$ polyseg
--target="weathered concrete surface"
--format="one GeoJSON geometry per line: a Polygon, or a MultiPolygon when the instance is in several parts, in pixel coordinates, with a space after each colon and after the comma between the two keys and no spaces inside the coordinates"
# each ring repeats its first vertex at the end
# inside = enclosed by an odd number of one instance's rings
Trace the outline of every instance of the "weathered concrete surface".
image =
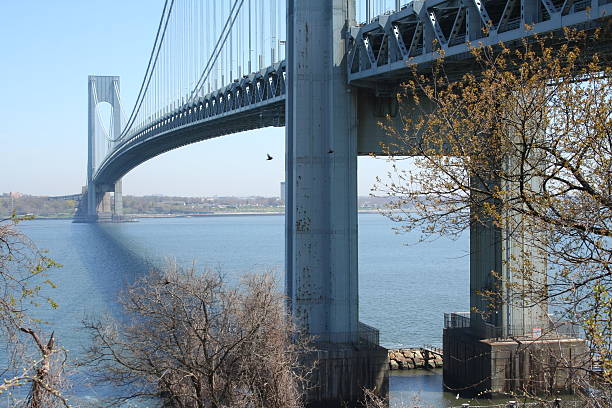
{"type": "Polygon", "coordinates": [[[490,389],[491,377],[490,355],[490,351],[485,344],[480,342],[478,337],[474,336],[469,328],[455,328],[453,329],[444,329],[443,340],[444,365],[443,370],[444,385],[449,390],[457,393],[476,394],[481,391],[490,389]]]}
{"type": "Polygon", "coordinates": [[[363,400],[363,388],[369,389],[384,397],[388,396],[388,362],[387,351],[384,347],[364,346],[338,345],[318,345],[316,350],[309,352],[306,357],[307,361],[318,361],[310,380],[311,385],[307,393],[306,407],[311,408],[345,408],[360,407],[363,400]]]}
{"type": "Polygon", "coordinates": [[[588,354],[584,339],[558,338],[540,339],[518,338],[501,341],[488,339],[482,340],[472,334],[469,328],[444,329],[444,385],[451,391],[469,394],[485,394],[489,395],[513,393],[521,394],[525,392],[536,394],[543,394],[552,392],[571,393],[575,392],[575,385],[584,371],[580,369],[586,365],[588,354]]]}
{"type": "Polygon", "coordinates": [[[123,205],[122,196],[122,181],[121,179],[116,182],[114,187],[113,206],[113,211],[112,218],[114,222],[119,222],[123,221],[124,217],[123,205]]]}
{"type": "Polygon", "coordinates": [[[526,392],[534,394],[539,394],[555,392],[568,393],[573,393],[585,372],[581,368],[587,365],[588,351],[583,339],[565,339],[533,340],[520,340],[520,344],[515,340],[501,341],[482,340],[490,349],[490,357],[492,378],[491,383],[491,392],[501,394],[526,392]]]}
{"type": "Polygon", "coordinates": [[[306,332],[337,343],[353,343],[357,341],[358,325],[357,220],[357,151],[355,99],[346,83],[345,66],[345,37],[348,21],[354,14],[353,2],[342,0],[295,0],[288,2],[288,31],[290,44],[288,59],[287,132],[287,196],[286,217],[287,229],[286,278],[287,296],[291,301],[292,315],[306,332]]]}

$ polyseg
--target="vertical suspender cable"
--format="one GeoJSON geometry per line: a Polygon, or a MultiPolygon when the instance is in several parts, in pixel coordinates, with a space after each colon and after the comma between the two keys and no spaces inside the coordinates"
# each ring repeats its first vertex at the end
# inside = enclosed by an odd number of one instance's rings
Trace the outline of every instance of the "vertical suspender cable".
{"type": "Polygon", "coordinates": [[[166,31],[168,20],[172,13],[172,8],[175,0],[172,0],[168,8],[168,0],[166,0],[164,6],[153,46],[143,81],[137,97],[136,103],[126,123],[124,133],[127,133],[136,120],[144,95],[148,86],[147,77],[150,82],[151,71],[157,60],[157,55],[159,55],[159,50],[163,42],[166,31]],[[165,24],[164,23],[164,18],[166,19],[165,24]]]}
{"type": "Polygon", "coordinates": [[[234,48],[236,75],[235,79],[240,79],[240,65],[241,47],[240,49],[241,41],[240,35],[241,33],[242,15],[239,9],[237,20],[238,20],[238,23],[236,26],[234,39],[235,45],[234,43],[234,48]]]}
{"type": "Polygon", "coordinates": [[[259,32],[259,45],[260,55],[259,70],[263,69],[264,65],[264,54],[265,56],[264,47],[264,26],[265,28],[264,19],[264,11],[265,5],[264,0],[260,0],[260,6],[258,22],[259,32]]]}
{"type": "Polygon", "coordinates": [[[236,49],[235,47],[236,53],[236,65],[237,71],[236,79],[240,80],[242,72],[241,73],[242,67],[242,63],[241,65],[243,48],[242,47],[242,39],[241,37],[243,29],[242,24],[243,26],[243,16],[245,16],[240,9],[238,16],[238,23],[236,27],[236,49]]]}
{"type": "Polygon", "coordinates": [[[231,30],[236,20],[240,10],[245,0],[235,0],[224,26],[213,50],[212,56],[209,60],[191,94],[191,98],[209,77],[213,67],[214,67],[217,62],[219,57],[223,56],[223,51],[226,49],[225,45],[231,30]]]}
{"type": "MultiPolygon", "coordinates": [[[[206,35],[209,31],[205,29],[206,25],[204,22],[204,9],[207,2],[198,2],[200,5],[200,19],[199,17],[200,25],[200,30],[199,28],[200,36],[200,45],[199,50],[200,52],[198,60],[198,69],[196,69],[196,73],[202,65],[203,58],[205,54],[206,46],[206,35]]],[[[208,13],[205,14],[208,16],[208,13]]],[[[200,96],[204,96],[203,94],[200,96]]],[[[195,76],[194,79],[195,81],[195,76]]]]}
{"type": "Polygon", "coordinates": [[[276,0],[270,0],[270,10],[269,14],[270,28],[270,58],[271,64],[274,64],[276,55],[275,56],[276,26],[276,0]]]}
{"type": "Polygon", "coordinates": [[[184,73],[186,65],[186,55],[187,45],[188,39],[186,35],[187,28],[186,19],[186,15],[185,10],[187,8],[183,2],[183,12],[181,18],[181,22],[180,26],[179,37],[177,37],[183,39],[180,41],[181,47],[181,57],[179,61],[181,76],[180,74],[179,93],[179,106],[182,105],[182,98],[184,86],[184,81],[185,77],[184,73]]]}
{"type": "Polygon", "coordinates": [[[183,86],[181,90],[181,98],[183,99],[187,92],[189,80],[189,74],[190,60],[192,36],[191,35],[190,2],[191,1],[187,0],[185,8],[185,30],[186,41],[184,41],[185,45],[185,54],[184,69],[183,86]]]}
{"type": "Polygon", "coordinates": [[[260,29],[259,19],[259,15],[260,5],[261,0],[255,0],[253,19],[254,39],[255,44],[254,45],[254,69],[259,71],[260,67],[260,53],[259,34],[258,30],[260,29]]]}
{"type": "MultiPolygon", "coordinates": [[[[204,21],[204,2],[197,2],[199,5],[199,15],[198,20],[199,24],[198,29],[199,39],[198,54],[197,65],[195,71],[196,75],[202,64],[202,57],[204,53],[203,51],[205,46],[204,39],[205,32],[204,29],[205,26],[204,21]]],[[[194,80],[195,82],[195,75],[194,80]]],[[[202,96],[204,95],[199,95],[202,96]]]]}
{"type": "MultiPolygon", "coordinates": [[[[235,32],[233,28],[230,29],[228,41],[230,43],[226,45],[228,49],[227,51],[228,59],[228,84],[232,82],[234,78],[233,77],[234,70],[233,67],[233,51],[234,53],[233,43],[235,36],[235,32]]],[[[229,1],[228,8],[228,16],[231,11],[231,0],[227,0],[229,1]]]]}
{"type": "MultiPolygon", "coordinates": [[[[217,8],[216,6],[217,2],[213,0],[213,33],[212,31],[213,37],[211,38],[216,38],[217,36],[217,8]]],[[[218,72],[217,71],[218,65],[213,68],[214,75],[213,73],[213,90],[217,89],[218,72]]],[[[211,50],[211,55],[208,57],[211,58],[212,56],[212,52],[211,50]]]]}
{"type": "Polygon", "coordinates": [[[248,0],[248,74],[252,73],[252,7],[252,3],[251,5],[252,0],[248,0]]]}
{"type": "Polygon", "coordinates": [[[282,12],[284,9],[285,1],[282,0],[278,2],[277,13],[277,27],[278,33],[277,50],[278,61],[284,60],[284,56],[282,53],[281,45],[281,41],[284,41],[283,29],[282,18],[283,13],[282,12]]]}
{"type": "MultiPolygon", "coordinates": [[[[221,88],[225,86],[227,82],[227,60],[228,48],[225,43],[223,45],[221,57],[222,76],[222,80],[219,85],[221,88]]],[[[222,1],[222,22],[224,18],[225,19],[226,10],[225,9],[226,3],[222,1]]]]}
{"type": "Polygon", "coordinates": [[[183,90],[185,89],[185,71],[187,64],[188,46],[189,38],[187,34],[188,33],[187,12],[186,14],[187,6],[184,2],[183,5],[183,12],[181,26],[182,30],[180,39],[182,38],[181,44],[182,56],[180,61],[181,69],[181,82],[179,90],[180,101],[180,105],[182,105],[183,90]]]}
{"type": "MultiPolygon", "coordinates": [[[[206,51],[205,55],[206,55],[205,59],[210,57],[210,38],[213,38],[210,34],[212,29],[212,24],[207,24],[206,31],[206,51]]],[[[209,20],[211,15],[211,10],[210,3],[206,1],[206,15],[209,20]]],[[[209,94],[211,90],[210,87],[210,79],[207,81],[208,85],[208,92],[209,94]]],[[[204,65],[204,61],[203,60],[202,65],[204,65]]],[[[214,20],[214,15],[213,18],[214,20]]]]}

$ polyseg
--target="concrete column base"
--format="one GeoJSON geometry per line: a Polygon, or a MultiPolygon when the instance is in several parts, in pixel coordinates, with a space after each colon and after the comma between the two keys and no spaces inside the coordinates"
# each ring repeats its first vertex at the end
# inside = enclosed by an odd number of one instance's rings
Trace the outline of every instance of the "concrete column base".
{"type": "Polygon", "coordinates": [[[85,216],[74,215],[72,222],[75,223],[97,223],[98,221],[98,217],[96,216],[94,217],[85,215],[85,216]]]}
{"type": "Polygon", "coordinates": [[[583,339],[561,337],[533,339],[529,338],[497,339],[481,339],[473,335],[470,328],[444,329],[444,366],[443,371],[445,388],[453,392],[468,395],[479,395],[492,397],[508,393],[542,395],[553,393],[572,393],[576,391],[576,386],[584,372],[581,368],[586,366],[588,359],[588,351],[583,339]]]}
{"type": "Polygon", "coordinates": [[[306,408],[343,408],[360,407],[363,400],[363,389],[365,388],[373,390],[384,399],[388,399],[388,354],[385,348],[372,345],[328,344],[322,345],[317,343],[315,350],[308,352],[305,358],[306,362],[318,361],[310,380],[310,385],[306,393],[306,408]]]}
{"type": "Polygon", "coordinates": [[[98,219],[97,213],[95,214],[89,214],[88,207],[90,205],[88,196],[87,187],[82,187],[82,195],[73,217],[73,223],[96,223],[98,219]]]}

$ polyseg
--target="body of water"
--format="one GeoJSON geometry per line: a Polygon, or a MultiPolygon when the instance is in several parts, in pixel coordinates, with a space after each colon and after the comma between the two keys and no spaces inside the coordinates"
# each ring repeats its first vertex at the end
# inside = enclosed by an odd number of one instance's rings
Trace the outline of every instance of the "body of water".
{"type": "MultiPolygon", "coordinates": [[[[48,292],[61,306],[55,311],[40,309],[35,312],[52,327],[59,342],[76,357],[83,346],[84,334],[80,329],[82,319],[95,314],[119,313],[115,301],[119,291],[154,264],[158,264],[166,258],[174,258],[180,263],[220,269],[229,280],[238,279],[242,273],[273,270],[280,279],[283,275],[284,249],[284,216],[208,216],[192,218],[143,219],[135,223],[113,224],[75,224],[62,220],[35,220],[21,224],[20,228],[41,248],[48,250],[51,257],[64,266],[50,275],[59,288],[48,292]]],[[[466,236],[456,241],[440,239],[433,242],[406,246],[417,241],[418,236],[395,234],[392,228],[395,224],[378,214],[360,214],[359,219],[359,274],[360,320],[380,330],[381,345],[391,348],[441,343],[444,312],[469,310],[469,241],[466,236]]],[[[421,395],[434,406],[447,406],[448,397],[441,394],[441,376],[438,370],[417,380],[414,375],[391,376],[392,397],[412,398],[421,395]]],[[[78,396],[95,398],[99,390],[88,387],[83,374],[75,377],[73,392],[78,396]]]]}

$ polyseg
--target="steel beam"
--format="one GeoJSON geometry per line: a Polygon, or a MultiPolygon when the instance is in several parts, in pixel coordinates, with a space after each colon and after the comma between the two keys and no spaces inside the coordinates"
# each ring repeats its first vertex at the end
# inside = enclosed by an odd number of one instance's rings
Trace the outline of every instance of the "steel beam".
{"type": "MultiPolygon", "coordinates": [[[[527,38],[550,33],[561,33],[565,27],[578,27],[582,29],[591,29],[604,26],[612,13],[612,2],[592,0],[590,7],[574,7],[574,2],[568,1],[559,10],[551,0],[520,0],[520,19],[518,13],[513,20],[513,24],[509,25],[511,10],[515,10],[517,0],[509,0],[498,2],[487,2],[480,0],[421,0],[411,2],[402,9],[389,16],[368,19],[365,25],[353,28],[350,33],[350,45],[347,55],[347,72],[350,84],[362,87],[371,88],[382,82],[395,83],[406,78],[411,66],[428,69],[433,61],[439,58],[441,53],[449,60],[457,62],[465,59],[464,70],[472,70],[470,63],[473,59],[470,47],[495,46],[500,43],[512,43],[527,38]],[[369,38],[386,38],[391,43],[388,48],[401,47],[398,39],[413,38],[408,53],[398,60],[381,58],[373,61],[368,55],[376,54],[376,50],[372,51],[369,38]]],[[[609,38],[600,38],[595,46],[600,48],[609,47],[609,38]]]]}

